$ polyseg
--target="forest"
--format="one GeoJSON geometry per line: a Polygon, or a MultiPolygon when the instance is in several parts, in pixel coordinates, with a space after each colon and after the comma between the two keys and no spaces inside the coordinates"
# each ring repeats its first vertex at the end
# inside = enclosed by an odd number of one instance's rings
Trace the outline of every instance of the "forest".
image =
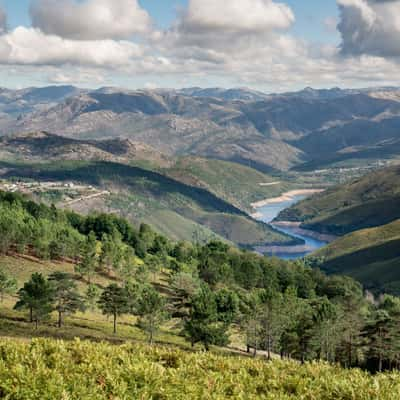
{"type": "Polygon", "coordinates": [[[400,368],[400,299],[391,295],[371,296],[356,280],[343,276],[329,276],[317,269],[307,259],[292,262],[266,257],[215,240],[206,244],[183,242],[173,242],[156,232],[148,225],[133,226],[124,219],[112,214],[93,214],[86,216],[31,201],[20,194],[0,192],[0,254],[30,254],[41,260],[66,260],[74,265],[74,273],[54,271],[47,275],[37,270],[20,286],[11,272],[0,271],[0,301],[7,295],[15,299],[14,309],[24,311],[33,331],[43,324],[48,324],[51,315],[57,315],[57,324],[60,328],[67,322],[65,317],[96,308],[109,317],[114,333],[118,332],[120,318],[127,315],[135,316],[138,328],[144,333],[150,345],[156,343],[160,327],[173,322],[189,345],[206,351],[228,346],[234,334],[240,338],[249,355],[296,360],[302,363],[317,360],[340,364],[345,367],[358,367],[374,372],[400,368]],[[110,283],[104,286],[94,282],[93,277],[97,274],[108,277],[110,283]],[[162,284],[158,278],[162,274],[168,284],[162,284]],[[79,282],[85,282],[85,292],[80,289],[79,282]]]}

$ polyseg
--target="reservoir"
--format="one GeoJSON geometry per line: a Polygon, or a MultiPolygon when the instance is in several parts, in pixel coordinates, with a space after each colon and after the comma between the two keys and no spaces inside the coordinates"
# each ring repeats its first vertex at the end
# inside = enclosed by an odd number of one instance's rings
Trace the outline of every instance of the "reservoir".
{"type": "Polygon", "coordinates": [[[326,245],[328,241],[320,240],[313,235],[313,232],[309,232],[299,229],[298,227],[284,224],[275,224],[271,223],[281,211],[302,200],[308,196],[306,195],[295,195],[290,198],[280,201],[274,201],[261,207],[257,207],[257,219],[258,219],[271,225],[276,229],[293,237],[303,239],[306,244],[299,246],[288,246],[260,247],[256,248],[256,251],[275,256],[284,259],[296,259],[304,257],[313,252],[326,245]]]}

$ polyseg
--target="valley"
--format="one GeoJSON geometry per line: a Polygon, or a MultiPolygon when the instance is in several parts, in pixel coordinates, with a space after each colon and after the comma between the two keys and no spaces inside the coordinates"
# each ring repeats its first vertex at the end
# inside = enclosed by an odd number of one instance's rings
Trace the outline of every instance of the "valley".
{"type": "MultiPolygon", "coordinates": [[[[256,359],[246,366],[252,373],[258,361],[275,369],[302,368],[299,362],[322,368],[317,359],[347,367],[359,367],[374,373],[400,364],[396,354],[400,310],[399,241],[400,168],[395,150],[395,130],[386,130],[386,115],[400,113],[396,99],[376,96],[376,91],[308,91],[275,95],[237,91],[126,91],[109,87],[93,91],[67,89],[53,98],[51,87],[39,106],[32,100],[17,118],[12,112],[2,121],[5,135],[0,135],[0,335],[9,338],[19,355],[27,350],[14,344],[38,337],[32,342],[47,349],[54,347],[53,337],[73,344],[75,338],[117,346],[123,358],[127,341],[138,347],[142,365],[157,352],[166,358],[157,368],[192,357],[195,363],[203,350],[208,354],[203,360],[210,366],[214,357],[221,357],[218,363],[236,358],[241,366],[251,354],[256,359]],[[373,334],[364,333],[383,326],[387,329],[388,345],[378,358],[373,334]],[[38,303],[30,303],[24,293],[34,284],[50,292],[38,303]],[[366,135],[348,135],[347,127],[362,120],[366,135]],[[62,297],[64,284],[71,299],[62,297]],[[369,126],[386,131],[377,135],[369,126]]],[[[87,348],[91,355],[106,349],[106,344],[87,348]]],[[[9,376],[0,368],[0,377],[9,376]]],[[[8,345],[0,340],[0,349],[8,345]]]]}
{"type": "Polygon", "coordinates": [[[400,0],[228,0],[0,0],[0,400],[400,400],[400,45],[400,0]]]}

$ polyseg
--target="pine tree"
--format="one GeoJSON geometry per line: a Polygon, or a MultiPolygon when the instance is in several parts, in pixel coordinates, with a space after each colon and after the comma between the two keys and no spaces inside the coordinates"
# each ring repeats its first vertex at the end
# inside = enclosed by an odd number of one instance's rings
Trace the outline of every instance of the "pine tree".
{"type": "Polygon", "coordinates": [[[139,289],[134,308],[135,314],[139,316],[139,327],[148,333],[148,340],[150,344],[153,344],[154,336],[160,325],[167,319],[168,315],[165,311],[165,299],[150,285],[144,285],[139,289]]]}
{"type": "Polygon", "coordinates": [[[210,345],[218,345],[222,346],[228,344],[229,340],[227,332],[233,318],[237,312],[237,304],[232,293],[225,291],[218,293],[212,292],[208,285],[203,285],[197,294],[192,297],[189,317],[186,320],[184,326],[184,333],[189,339],[192,345],[199,342],[203,344],[206,350],[209,350],[210,345]]]}
{"type": "Polygon", "coordinates": [[[79,263],[75,267],[75,271],[82,276],[86,276],[89,284],[90,284],[91,278],[96,269],[98,264],[97,249],[97,244],[96,237],[93,231],[91,231],[87,238],[83,248],[82,257],[79,263]]]}
{"type": "Polygon", "coordinates": [[[121,315],[129,311],[128,303],[128,299],[126,289],[122,288],[115,284],[111,284],[103,291],[98,302],[99,307],[105,315],[109,315],[113,316],[113,331],[115,335],[117,331],[117,316],[121,315]]]}
{"type": "Polygon", "coordinates": [[[34,273],[29,281],[24,284],[23,288],[20,289],[18,293],[19,300],[14,307],[16,309],[29,309],[30,315],[30,322],[35,322],[36,328],[38,327],[39,322],[49,317],[50,314],[53,309],[54,297],[54,288],[51,282],[45,279],[41,273],[34,273]]]}
{"type": "Polygon", "coordinates": [[[85,307],[83,299],[77,291],[77,287],[75,283],[71,278],[69,274],[62,272],[55,272],[49,276],[49,281],[53,282],[54,290],[55,309],[58,314],[58,327],[60,328],[63,323],[63,319],[65,314],[73,314],[79,311],[84,311],[85,307]]]}

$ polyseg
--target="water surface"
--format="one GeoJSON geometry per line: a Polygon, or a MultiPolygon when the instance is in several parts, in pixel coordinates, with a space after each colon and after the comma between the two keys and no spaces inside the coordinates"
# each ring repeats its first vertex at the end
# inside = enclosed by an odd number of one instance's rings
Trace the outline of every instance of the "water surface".
{"type": "Polygon", "coordinates": [[[272,225],[276,229],[293,237],[303,239],[305,242],[306,252],[303,247],[300,252],[287,251],[287,248],[284,248],[280,251],[274,247],[274,252],[269,252],[270,255],[273,255],[283,259],[296,259],[301,258],[313,252],[326,245],[327,242],[319,240],[305,234],[301,234],[295,231],[295,229],[289,226],[277,226],[271,223],[281,211],[306,198],[307,196],[303,195],[293,196],[293,199],[266,205],[257,209],[257,212],[260,214],[259,219],[262,221],[272,225]]]}

